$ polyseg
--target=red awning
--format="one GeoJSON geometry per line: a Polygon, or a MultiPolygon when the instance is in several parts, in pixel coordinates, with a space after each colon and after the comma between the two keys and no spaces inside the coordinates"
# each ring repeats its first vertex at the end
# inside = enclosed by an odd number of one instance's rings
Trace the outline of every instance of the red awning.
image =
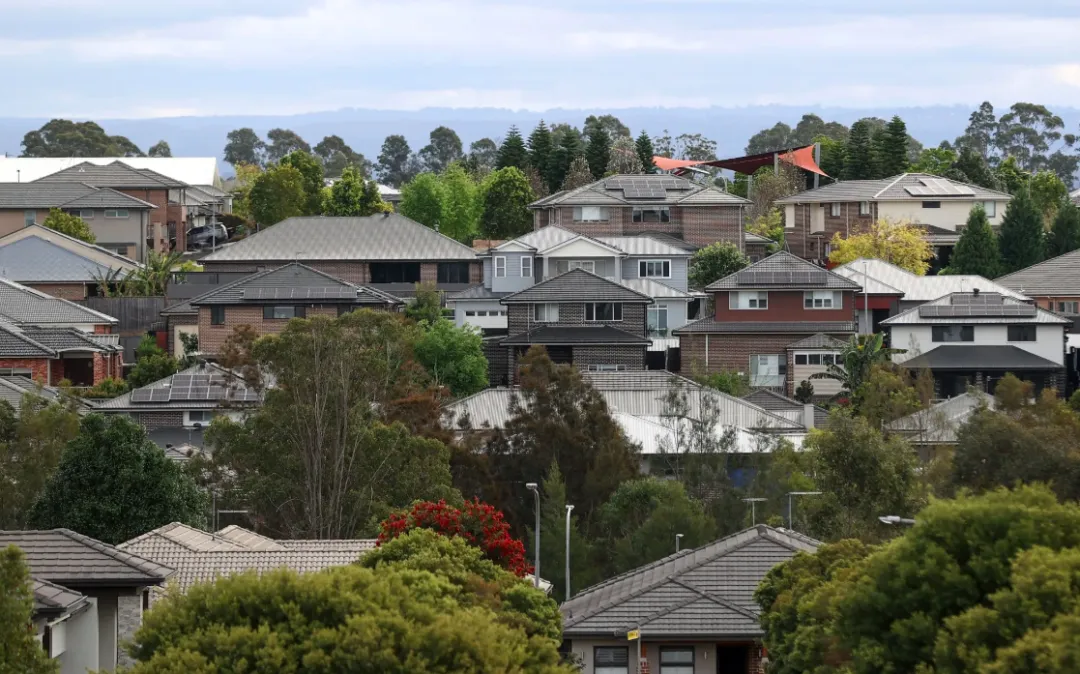
{"type": "Polygon", "coordinates": [[[676,170],[684,168],[699,166],[709,166],[731,170],[748,175],[765,166],[773,166],[776,159],[786,162],[807,171],[828,177],[826,173],[819,168],[814,159],[814,145],[741,157],[709,161],[679,160],[657,156],[653,158],[656,166],[662,170],[676,170]]]}

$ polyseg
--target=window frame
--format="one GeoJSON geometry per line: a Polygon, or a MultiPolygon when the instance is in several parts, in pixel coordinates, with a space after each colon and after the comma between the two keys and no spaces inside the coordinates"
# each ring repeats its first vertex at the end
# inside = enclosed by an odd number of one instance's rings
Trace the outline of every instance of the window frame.
{"type": "Polygon", "coordinates": [[[655,303],[647,306],[646,315],[646,329],[648,335],[662,338],[670,336],[669,317],[669,307],[667,303],[655,303]],[[657,322],[659,325],[659,318],[662,311],[663,317],[663,327],[658,327],[654,330],[651,326],[652,321],[651,317],[654,312],[657,316],[657,322]]]}
{"type": "Polygon", "coordinates": [[[225,325],[225,305],[211,305],[210,310],[210,325],[225,325]]]}
{"type": "Polygon", "coordinates": [[[24,227],[28,227],[36,224],[37,210],[26,209],[24,212],[24,227]]]}
{"type": "Polygon", "coordinates": [[[1073,315],[1080,314],[1080,301],[1059,301],[1056,303],[1057,307],[1057,313],[1062,314],[1073,315]]]}
{"type": "Polygon", "coordinates": [[[842,203],[838,202],[832,202],[830,205],[830,217],[841,217],[842,213],[842,203]]]}
{"type": "Polygon", "coordinates": [[[996,217],[997,202],[993,200],[987,200],[982,203],[985,212],[988,218],[992,218],[996,217]]]}
{"type": "Polygon", "coordinates": [[[692,645],[688,646],[664,646],[659,648],[658,660],[659,664],[659,674],[667,674],[680,673],[686,671],[689,667],[689,672],[694,673],[696,664],[696,649],[692,645]],[[664,659],[665,653],[678,652],[682,653],[689,652],[690,662],[667,663],[669,669],[665,669],[665,664],[664,659]]]}
{"type": "Polygon", "coordinates": [[[638,261],[638,272],[640,278],[656,278],[671,279],[671,259],[666,259],[656,258],[654,259],[642,259],[638,261]],[[650,265],[660,265],[661,275],[647,273],[650,265]]]}
{"type": "Polygon", "coordinates": [[[532,303],[532,314],[533,322],[540,323],[554,323],[559,321],[559,303],[532,303]],[[554,307],[554,315],[552,315],[551,307],[554,307]],[[540,311],[541,306],[544,308],[542,312],[540,311]],[[544,317],[540,317],[541,312],[544,317]]]}
{"type": "Polygon", "coordinates": [[[586,371],[591,372],[619,372],[628,370],[626,364],[616,364],[603,363],[599,364],[586,364],[586,371]]]}
{"type": "Polygon", "coordinates": [[[806,310],[834,310],[843,308],[843,296],[840,291],[832,290],[813,290],[809,291],[804,291],[804,301],[803,308],[806,310]],[[826,299],[829,303],[829,306],[825,306],[826,299]],[[822,306],[816,306],[820,300],[822,306]],[[823,296],[827,293],[828,297],[823,296]],[[820,293],[821,297],[817,297],[820,293]]]}
{"type": "Polygon", "coordinates": [[[748,358],[749,362],[748,373],[749,384],[753,387],[766,388],[773,388],[783,386],[786,381],[787,373],[787,369],[786,354],[750,354],[748,358]],[[770,359],[775,358],[777,363],[777,375],[764,375],[756,374],[755,371],[760,363],[760,359],[764,357],[770,359]],[[778,383],[755,383],[755,377],[771,377],[773,376],[777,377],[778,383]]]}
{"type": "Polygon", "coordinates": [[[104,212],[104,219],[128,219],[130,216],[128,209],[106,209],[104,212]]]}
{"type": "Polygon", "coordinates": [[[507,273],[506,256],[494,256],[493,261],[493,272],[495,278],[505,278],[507,273]]]}
{"type": "MultiPolygon", "coordinates": [[[[630,674],[630,650],[628,646],[594,646],[593,657],[593,674],[630,674]],[[610,664],[605,662],[602,666],[600,660],[600,651],[617,651],[625,655],[625,665],[619,664],[610,664]]],[[[613,660],[621,660],[624,658],[613,658],[613,660]]]]}
{"type": "Polygon", "coordinates": [[[736,310],[740,311],[745,310],[751,311],[762,310],[768,310],[769,306],[769,295],[768,291],[731,291],[729,294],[729,310],[736,310]],[[747,295],[754,294],[758,296],[754,298],[748,298],[750,302],[754,302],[759,306],[741,306],[741,299],[744,294],[747,295]],[[760,305],[764,299],[764,306],[760,305]]]}
{"type": "Polygon", "coordinates": [[[871,209],[869,201],[860,201],[859,204],[859,216],[866,216],[871,214],[871,209]]]}
{"type": "Polygon", "coordinates": [[[294,318],[306,318],[306,306],[302,305],[263,305],[263,320],[290,320],[294,318]],[[280,316],[276,315],[278,310],[286,308],[293,310],[291,316],[280,316]]]}
{"type": "Polygon", "coordinates": [[[666,206],[634,206],[632,209],[632,222],[637,223],[647,223],[651,222],[660,223],[671,223],[670,207],[666,206]],[[645,212],[656,212],[656,219],[645,219],[645,212]]]}
{"type": "Polygon", "coordinates": [[[623,322],[623,311],[621,302],[588,302],[583,304],[583,314],[585,322],[623,322]],[[602,318],[597,318],[599,307],[607,307],[608,305],[612,308],[611,315],[612,319],[602,318]],[[590,312],[593,317],[589,318],[590,312]]]}
{"type": "Polygon", "coordinates": [[[561,275],[577,269],[581,269],[593,274],[595,274],[595,260],[555,259],[555,267],[556,275],[561,275]],[[559,271],[561,264],[566,264],[566,271],[559,271]]]}
{"type": "Polygon", "coordinates": [[[90,220],[94,219],[94,209],[80,209],[77,214],[78,217],[84,220],[90,220]]]}
{"type": "Polygon", "coordinates": [[[922,201],[921,208],[926,209],[941,209],[941,201],[922,201]]]}
{"type": "Polygon", "coordinates": [[[582,206],[577,206],[573,207],[573,212],[572,217],[574,222],[581,223],[606,222],[610,221],[610,207],[606,206],[595,206],[586,205],[582,206]],[[597,218],[585,218],[585,213],[584,209],[596,209],[597,218]]]}
{"type": "Polygon", "coordinates": [[[521,278],[533,278],[534,276],[533,256],[524,256],[521,259],[520,272],[521,278]],[[528,265],[528,273],[524,270],[528,265]]]}
{"type": "Polygon", "coordinates": [[[945,325],[935,325],[931,326],[931,339],[932,343],[967,343],[974,342],[974,325],[954,324],[947,324],[945,325]],[[959,328],[959,339],[951,339],[939,338],[939,334],[945,336],[946,333],[940,331],[953,328],[959,328]],[[965,339],[965,336],[970,336],[970,339],[965,339]]]}
{"type": "Polygon", "coordinates": [[[1007,342],[1037,342],[1037,326],[1034,324],[1013,324],[1007,326],[1007,342]]]}
{"type": "Polygon", "coordinates": [[[468,261],[442,261],[437,263],[436,276],[437,283],[456,284],[465,284],[469,283],[470,270],[468,261]],[[462,277],[462,272],[464,275],[464,280],[453,280],[453,279],[462,277]]]}
{"type": "Polygon", "coordinates": [[[419,283],[422,275],[421,262],[401,262],[387,261],[385,262],[369,262],[369,275],[373,284],[405,283],[419,283]],[[384,277],[380,280],[376,280],[376,270],[380,271],[378,276],[384,277]],[[407,270],[416,274],[406,274],[407,270]],[[391,271],[399,272],[392,274],[387,274],[391,271]],[[399,281],[396,277],[400,277],[399,281]]]}

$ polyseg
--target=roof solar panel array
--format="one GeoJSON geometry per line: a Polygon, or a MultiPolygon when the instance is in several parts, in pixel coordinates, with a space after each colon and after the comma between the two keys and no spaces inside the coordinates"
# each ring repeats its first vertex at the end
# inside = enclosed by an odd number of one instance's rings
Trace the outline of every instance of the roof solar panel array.
{"type": "Polygon", "coordinates": [[[1003,317],[1031,318],[1037,316],[1037,309],[1034,305],[1018,304],[980,304],[954,305],[926,305],[919,307],[919,316],[925,318],[1003,317]]]}
{"type": "Polygon", "coordinates": [[[273,300],[296,300],[355,299],[358,294],[356,288],[340,286],[328,286],[324,287],[262,287],[246,288],[242,290],[244,300],[252,301],[273,300]]]}
{"type": "Polygon", "coordinates": [[[950,301],[952,305],[999,305],[1004,303],[1004,296],[999,293],[986,292],[977,294],[971,293],[958,293],[951,296],[950,301]]]}
{"type": "Polygon", "coordinates": [[[951,197],[974,196],[974,191],[968,186],[954,183],[948,180],[937,178],[922,178],[919,185],[906,186],[904,190],[913,196],[938,197],[951,197]]]}
{"type": "Polygon", "coordinates": [[[738,272],[737,281],[738,285],[789,285],[796,284],[817,285],[824,284],[827,280],[827,271],[759,271],[749,270],[738,272]]]}
{"type": "Polygon", "coordinates": [[[216,374],[179,374],[172,377],[168,385],[151,388],[140,388],[132,392],[131,403],[162,403],[180,401],[219,401],[252,402],[260,400],[258,393],[245,387],[230,383],[224,375],[216,374]]]}

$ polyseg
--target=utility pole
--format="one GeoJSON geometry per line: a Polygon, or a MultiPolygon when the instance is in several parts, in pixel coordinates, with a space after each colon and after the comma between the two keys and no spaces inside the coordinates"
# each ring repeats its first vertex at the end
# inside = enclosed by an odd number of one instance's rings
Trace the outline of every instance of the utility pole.
{"type": "Polygon", "coordinates": [[[567,504],[566,509],[565,538],[565,600],[569,601],[571,597],[571,590],[570,577],[571,571],[570,567],[571,549],[570,543],[571,543],[570,527],[571,523],[571,513],[575,506],[567,504]]]}
{"type": "Polygon", "coordinates": [[[788,492],[788,528],[794,531],[792,515],[792,501],[794,496],[814,496],[821,495],[822,491],[795,491],[791,492],[788,492]]]}
{"type": "Polygon", "coordinates": [[[534,586],[539,590],[540,584],[540,532],[541,524],[540,501],[540,496],[537,483],[526,483],[526,488],[533,492],[534,496],[535,510],[535,547],[534,578],[534,586]]]}

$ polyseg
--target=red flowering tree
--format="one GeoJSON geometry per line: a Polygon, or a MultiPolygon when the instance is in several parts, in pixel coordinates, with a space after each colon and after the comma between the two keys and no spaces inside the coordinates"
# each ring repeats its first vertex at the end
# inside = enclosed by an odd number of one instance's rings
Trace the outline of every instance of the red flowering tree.
{"type": "Polygon", "coordinates": [[[533,570],[526,560],[524,544],[510,535],[510,528],[502,512],[488,504],[475,499],[466,502],[461,510],[441,500],[437,502],[428,501],[416,503],[410,510],[393,514],[381,524],[381,532],[378,539],[379,543],[394,539],[412,529],[419,528],[429,529],[448,537],[462,537],[483,550],[487,558],[519,576],[523,576],[533,570]]]}

